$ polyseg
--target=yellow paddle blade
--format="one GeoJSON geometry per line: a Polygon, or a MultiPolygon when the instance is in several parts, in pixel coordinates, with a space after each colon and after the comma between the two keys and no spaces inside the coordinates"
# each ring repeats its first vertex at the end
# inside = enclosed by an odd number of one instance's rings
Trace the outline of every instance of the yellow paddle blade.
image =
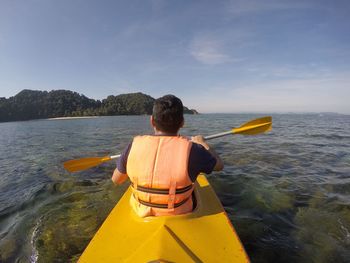
{"type": "Polygon", "coordinates": [[[254,135],[266,132],[271,130],[272,128],[272,118],[271,116],[267,116],[250,121],[237,128],[233,128],[232,131],[233,134],[252,135],[254,135]]]}
{"type": "Polygon", "coordinates": [[[112,159],[108,156],[104,156],[106,157],[93,157],[83,158],[79,159],[71,160],[64,162],[64,167],[67,171],[71,172],[75,172],[84,170],[98,165],[104,162],[111,160],[112,159]]]}

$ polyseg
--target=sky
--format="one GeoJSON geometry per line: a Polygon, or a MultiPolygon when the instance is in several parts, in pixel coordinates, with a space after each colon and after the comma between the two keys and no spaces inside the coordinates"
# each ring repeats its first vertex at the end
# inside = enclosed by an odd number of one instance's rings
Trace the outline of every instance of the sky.
{"type": "Polygon", "coordinates": [[[192,0],[118,0],[0,0],[0,97],[10,97],[25,89],[44,90],[65,89],[75,91],[95,99],[102,99],[110,95],[135,92],[142,92],[156,98],[166,94],[173,94],[181,98],[184,104],[203,113],[210,112],[332,112],[350,114],[350,1],[299,0],[192,0]]]}

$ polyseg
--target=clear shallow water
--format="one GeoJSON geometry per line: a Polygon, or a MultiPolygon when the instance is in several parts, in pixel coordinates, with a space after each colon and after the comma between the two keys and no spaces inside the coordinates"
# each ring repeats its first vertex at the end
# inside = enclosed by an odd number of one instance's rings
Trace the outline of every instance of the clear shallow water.
{"type": "MultiPolygon", "coordinates": [[[[221,138],[211,141],[224,160],[225,168],[223,172],[213,174],[208,176],[231,219],[250,257],[253,262],[349,262],[350,250],[350,116],[294,115],[273,115],[273,131],[265,135],[248,137],[238,136],[221,138]]],[[[61,165],[66,160],[88,156],[98,156],[117,153],[124,148],[134,135],[142,133],[151,133],[147,116],[120,116],[89,119],[0,123],[0,262],[75,262],[98,228],[119,199],[127,186],[116,187],[111,184],[110,177],[115,165],[111,163],[76,174],[68,174],[61,165]]],[[[224,131],[259,116],[247,114],[186,115],[186,126],[181,133],[185,135],[203,134],[208,135],[224,131]]]]}

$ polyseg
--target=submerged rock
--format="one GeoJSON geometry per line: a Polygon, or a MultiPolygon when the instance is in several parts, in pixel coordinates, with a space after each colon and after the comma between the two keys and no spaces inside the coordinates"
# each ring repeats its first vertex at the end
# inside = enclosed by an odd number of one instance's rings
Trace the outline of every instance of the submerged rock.
{"type": "Polygon", "coordinates": [[[296,240],[302,249],[303,258],[305,258],[305,262],[317,262],[321,263],[325,262],[346,262],[350,257],[350,209],[343,209],[340,211],[335,212],[309,207],[305,208],[299,208],[295,216],[295,222],[297,227],[293,235],[296,240]]]}
{"type": "Polygon", "coordinates": [[[59,192],[63,191],[62,196],[59,201],[54,204],[49,209],[43,217],[35,241],[35,246],[38,252],[38,262],[75,262],[78,258],[100,226],[110,211],[117,202],[122,193],[123,188],[117,188],[111,187],[109,181],[108,184],[95,186],[88,183],[76,183],[73,191],[68,190],[72,188],[70,183],[60,185],[57,190],[59,192]],[[80,188],[89,186],[89,191],[81,191],[80,188]]]}
{"type": "Polygon", "coordinates": [[[257,186],[256,184],[252,184],[245,190],[242,199],[242,205],[249,207],[253,207],[262,211],[270,213],[272,212],[276,213],[285,211],[290,209],[294,209],[294,205],[295,197],[291,192],[283,192],[279,190],[275,187],[269,186],[257,186]]]}
{"type": "Polygon", "coordinates": [[[16,241],[14,237],[10,238],[7,238],[5,241],[5,239],[0,242],[0,262],[5,262],[9,260],[10,258],[14,256],[14,253],[16,249],[16,241]]]}

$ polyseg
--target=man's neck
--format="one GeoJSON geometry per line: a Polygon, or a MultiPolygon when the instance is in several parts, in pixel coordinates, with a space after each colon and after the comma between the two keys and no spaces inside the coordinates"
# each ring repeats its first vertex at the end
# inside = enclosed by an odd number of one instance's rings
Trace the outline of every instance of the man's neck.
{"type": "Polygon", "coordinates": [[[154,135],[159,136],[178,136],[178,133],[170,133],[156,130],[154,131],[154,135]]]}

